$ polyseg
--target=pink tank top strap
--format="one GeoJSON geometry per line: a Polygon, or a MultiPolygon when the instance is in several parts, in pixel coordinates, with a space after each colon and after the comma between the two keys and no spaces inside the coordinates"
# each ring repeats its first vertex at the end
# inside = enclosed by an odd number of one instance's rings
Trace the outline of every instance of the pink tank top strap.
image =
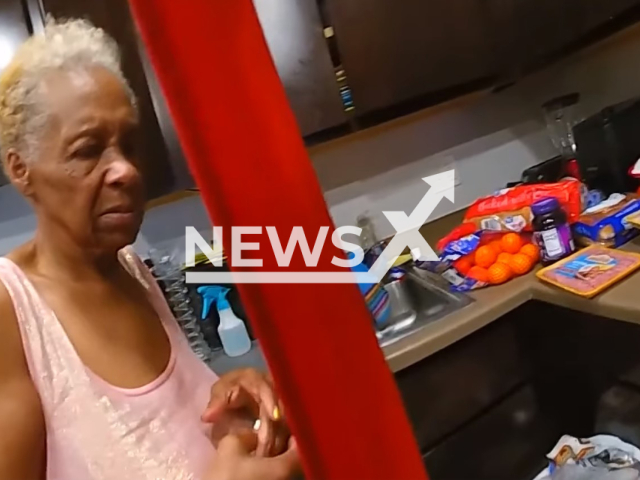
{"type": "Polygon", "coordinates": [[[130,395],[97,380],[82,362],[53,311],[46,303],[20,268],[8,259],[0,257],[0,280],[7,288],[16,313],[31,377],[40,396],[47,427],[47,480],[157,480],[200,479],[214,452],[210,439],[210,427],[201,422],[200,416],[208,401],[210,388],[217,378],[190,350],[186,338],[173,318],[160,289],[147,268],[130,249],[120,253],[125,267],[149,291],[149,296],[171,339],[172,353],[176,358],[175,366],[168,369],[166,375],[130,395]]]}
{"type": "Polygon", "coordinates": [[[85,370],[67,336],[50,307],[46,305],[31,283],[19,267],[10,260],[0,257],[0,280],[7,290],[12,301],[21,335],[25,357],[36,386],[40,392],[50,398],[56,393],[51,389],[52,383],[44,380],[60,370],[75,372],[79,377],[86,376],[85,370]]]}
{"type": "Polygon", "coordinates": [[[132,276],[138,280],[143,287],[147,290],[148,296],[171,338],[172,344],[177,348],[182,349],[186,348],[191,351],[189,344],[166,300],[162,291],[153,275],[131,246],[127,246],[119,252],[119,257],[122,264],[132,276]]]}

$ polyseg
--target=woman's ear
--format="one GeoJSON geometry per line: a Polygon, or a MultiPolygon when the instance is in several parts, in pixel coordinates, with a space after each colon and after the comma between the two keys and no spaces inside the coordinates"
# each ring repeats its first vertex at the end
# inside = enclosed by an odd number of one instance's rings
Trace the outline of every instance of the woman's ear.
{"type": "Polygon", "coordinates": [[[30,172],[28,167],[22,156],[13,148],[10,148],[6,154],[6,169],[10,182],[25,196],[31,196],[30,172]]]}

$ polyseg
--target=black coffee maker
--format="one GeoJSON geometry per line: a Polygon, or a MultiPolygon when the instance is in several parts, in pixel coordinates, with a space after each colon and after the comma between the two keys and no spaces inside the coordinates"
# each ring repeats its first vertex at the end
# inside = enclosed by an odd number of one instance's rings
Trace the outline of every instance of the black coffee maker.
{"type": "Polygon", "coordinates": [[[591,188],[601,189],[607,194],[619,192],[623,193],[637,190],[639,182],[629,175],[629,169],[640,159],[640,98],[635,98],[628,101],[608,107],[578,124],[573,129],[574,140],[576,145],[576,156],[583,181],[591,188]]]}

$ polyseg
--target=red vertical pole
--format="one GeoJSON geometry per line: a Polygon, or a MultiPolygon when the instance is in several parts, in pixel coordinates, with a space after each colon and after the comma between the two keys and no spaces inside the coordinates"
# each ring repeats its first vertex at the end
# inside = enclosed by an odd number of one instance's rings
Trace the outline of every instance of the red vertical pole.
{"type": "MultiPolygon", "coordinates": [[[[231,226],[275,226],[285,246],[293,226],[302,226],[312,245],[320,226],[333,226],[320,188],[272,61],[251,0],[130,0],[132,9],[169,106],[193,174],[211,218],[227,232],[231,226]]],[[[239,285],[240,293],[286,407],[287,416],[299,445],[308,478],[358,480],[427,479],[397,388],[377,343],[363,299],[355,285],[259,285],[239,285]]],[[[335,252],[325,247],[317,270],[336,271],[330,260],[335,252]]],[[[279,270],[269,248],[263,246],[264,271],[279,270]]],[[[295,271],[305,270],[301,254],[294,257],[289,268],[295,271]]],[[[225,250],[229,250],[229,235],[225,235],[225,250]]],[[[244,240],[258,242],[260,236],[244,240]]],[[[263,245],[269,242],[263,234],[263,245]]]]}

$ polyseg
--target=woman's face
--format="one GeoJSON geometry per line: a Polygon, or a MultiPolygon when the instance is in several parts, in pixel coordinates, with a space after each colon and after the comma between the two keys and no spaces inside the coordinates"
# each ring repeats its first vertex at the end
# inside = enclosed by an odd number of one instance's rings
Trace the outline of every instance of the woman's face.
{"type": "Polygon", "coordinates": [[[83,247],[99,251],[115,251],[134,241],[141,225],[144,206],[143,185],[139,169],[137,153],[138,116],[120,80],[108,70],[98,67],[68,72],[57,72],[49,74],[43,83],[43,107],[48,116],[40,144],[36,149],[36,158],[25,165],[26,183],[20,188],[31,200],[38,215],[39,222],[47,224],[46,232],[53,233],[61,240],[70,240],[83,247]]]}

